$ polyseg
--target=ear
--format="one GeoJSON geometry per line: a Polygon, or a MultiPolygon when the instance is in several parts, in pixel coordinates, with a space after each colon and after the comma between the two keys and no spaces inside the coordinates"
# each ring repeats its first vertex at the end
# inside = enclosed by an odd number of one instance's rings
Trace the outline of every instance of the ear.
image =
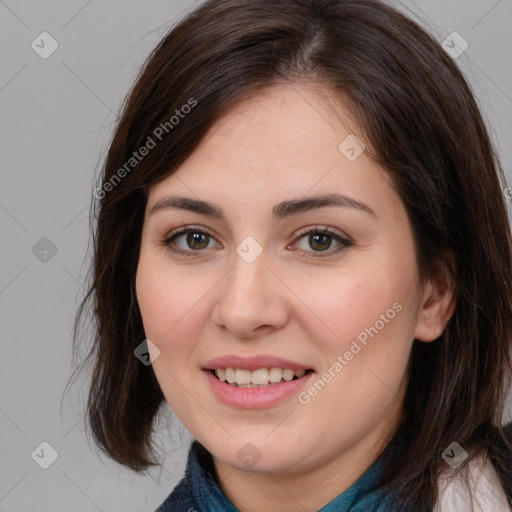
{"type": "Polygon", "coordinates": [[[435,341],[443,332],[455,309],[455,285],[450,268],[453,269],[453,262],[452,257],[442,263],[438,264],[436,269],[428,279],[424,287],[421,303],[418,312],[418,319],[414,336],[418,340],[425,342],[435,341]]]}

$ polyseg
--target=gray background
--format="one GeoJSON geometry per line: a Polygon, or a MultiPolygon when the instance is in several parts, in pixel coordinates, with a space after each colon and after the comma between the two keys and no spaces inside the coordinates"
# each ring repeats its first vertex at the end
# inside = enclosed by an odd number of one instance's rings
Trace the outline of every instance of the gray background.
{"type": "MultiPolygon", "coordinates": [[[[165,456],[164,471],[155,470],[144,476],[133,474],[98,454],[85,436],[82,418],[86,383],[83,379],[62,397],[71,371],[71,328],[86,269],[89,233],[88,211],[94,178],[110,138],[119,106],[144,59],[169,26],[198,3],[185,0],[113,1],[82,0],[41,2],[25,0],[0,0],[0,164],[1,168],[0,213],[2,248],[0,279],[0,328],[2,355],[0,363],[0,512],[45,511],[57,512],[94,511],[153,512],[181,477],[186,459],[188,434],[175,421],[172,428],[164,417],[158,438],[165,456]],[[43,60],[30,45],[44,30],[50,33],[59,46],[51,56],[43,60]],[[30,455],[45,440],[58,452],[58,457],[48,469],[42,469],[30,455]]],[[[441,43],[454,30],[462,35],[470,47],[457,61],[470,81],[488,121],[508,176],[512,173],[512,74],[510,53],[512,49],[512,0],[412,1],[394,4],[427,27],[441,43]]],[[[50,451],[39,451],[39,461],[49,461],[50,451]]]]}

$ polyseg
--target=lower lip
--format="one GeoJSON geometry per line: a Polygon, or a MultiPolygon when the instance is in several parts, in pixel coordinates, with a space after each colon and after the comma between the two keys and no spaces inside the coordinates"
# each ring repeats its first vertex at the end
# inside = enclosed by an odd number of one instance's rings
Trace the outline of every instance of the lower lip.
{"type": "Polygon", "coordinates": [[[277,383],[267,387],[255,388],[236,387],[220,380],[209,371],[205,369],[205,374],[214,393],[219,400],[231,406],[249,409],[269,407],[278,404],[291,396],[299,393],[315,372],[310,372],[302,377],[291,381],[277,383]]]}

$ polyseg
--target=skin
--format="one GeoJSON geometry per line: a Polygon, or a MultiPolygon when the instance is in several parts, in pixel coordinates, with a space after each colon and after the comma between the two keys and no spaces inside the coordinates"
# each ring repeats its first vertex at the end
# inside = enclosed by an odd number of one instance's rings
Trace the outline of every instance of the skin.
{"type": "Polygon", "coordinates": [[[339,97],[318,85],[276,85],[234,106],[215,124],[193,154],[178,170],[149,189],[136,282],[137,295],[146,335],[161,352],[153,351],[153,368],[168,403],[191,434],[211,452],[222,489],[238,509],[245,512],[270,509],[316,511],[353,484],[388,444],[399,420],[407,381],[407,365],[414,337],[427,343],[439,337],[453,311],[453,287],[438,274],[420,286],[411,226],[402,201],[393,188],[388,174],[371,160],[366,151],[350,162],[337,147],[352,132],[364,141],[364,137],[339,97]],[[211,358],[227,354],[253,355],[270,354],[305,364],[316,371],[316,380],[346,352],[357,335],[374,324],[397,302],[402,308],[307,405],[300,403],[295,395],[276,405],[261,409],[244,409],[226,405],[215,397],[201,368],[211,358]],[[347,195],[369,206],[376,216],[355,208],[333,206],[297,213],[278,221],[272,218],[272,207],[281,201],[336,192],[347,195]],[[150,213],[153,206],[167,195],[178,195],[215,203],[225,212],[225,220],[182,209],[169,208],[150,213]],[[187,242],[186,233],[167,246],[163,242],[172,230],[191,224],[213,235],[187,242]],[[235,250],[250,235],[264,250],[252,263],[247,263],[235,250]],[[345,247],[333,237],[311,239],[300,232],[301,228],[328,228],[352,243],[345,247]],[[236,455],[248,441],[256,446],[262,458],[249,468],[236,455]],[[191,256],[180,255],[171,249],[180,248],[191,256]]]}

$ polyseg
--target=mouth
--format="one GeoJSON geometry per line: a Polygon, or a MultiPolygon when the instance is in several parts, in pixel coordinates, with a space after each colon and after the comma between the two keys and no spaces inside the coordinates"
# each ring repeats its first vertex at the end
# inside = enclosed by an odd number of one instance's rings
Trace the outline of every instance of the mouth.
{"type": "Polygon", "coordinates": [[[201,368],[206,376],[210,390],[219,401],[231,407],[242,409],[252,409],[274,407],[291,398],[305,388],[314,376],[316,370],[298,362],[267,354],[254,355],[226,354],[206,362],[201,368]]]}
{"type": "Polygon", "coordinates": [[[219,368],[208,370],[214,377],[220,381],[235,387],[244,388],[268,388],[283,383],[297,380],[312,372],[312,369],[297,369],[273,367],[271,368],[260,368],[253,370],[238,368],[229,367],[225,368],[219,368]]]}

